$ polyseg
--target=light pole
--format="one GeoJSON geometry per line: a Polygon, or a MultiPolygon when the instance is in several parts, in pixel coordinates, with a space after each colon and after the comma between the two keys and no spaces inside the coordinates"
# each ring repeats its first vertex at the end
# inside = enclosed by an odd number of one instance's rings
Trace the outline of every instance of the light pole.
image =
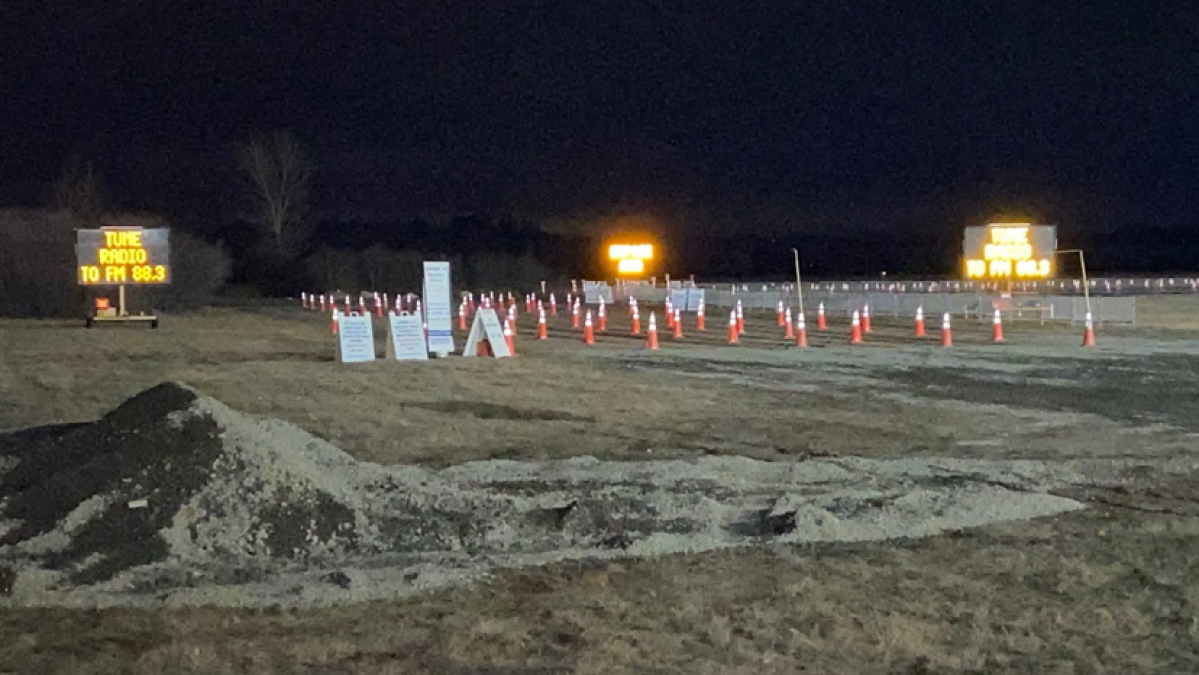
{"type": "Polygon", "coordinates": [[[798,301],[798,309],[800,314],[802,315],[804,311],[802,287],[799,257],[797,248],[792,248],[792,253],[793,251],[796,279],[796,286],[798,301]]]}
{"type": "Polygon", "coordinates": [[[1084,253],[1082,249],[1068,249],[1056,251],[1056,255],[1075,253],[1079,254],[1082,279],[1082,283],[1084,294],[1086,313],[1091,316],[1091,307],[1089,299],[1089,289],[1086,270],[1084,253]]]}

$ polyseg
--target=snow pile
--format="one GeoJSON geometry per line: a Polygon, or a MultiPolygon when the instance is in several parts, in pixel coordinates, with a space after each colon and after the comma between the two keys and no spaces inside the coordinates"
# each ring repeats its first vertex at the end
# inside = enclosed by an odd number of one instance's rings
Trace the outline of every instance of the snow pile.
{"type": "Polygon", "coordinates": [[[1081,508],[1079,503],[1043,492],[1080,479],[1067,469],[1029,463],[878,461],[847,458],[773,464],[737,457],[708,457],[692,461],[607,463],[588,457],[558,462],[478,462],[440,470],[367,464],[290,424],[241,414],[179,383],[165,383],[139,394],[94,423],[27,430],[0,439],[0,563],[16,580],[0,593],[0,605],[325,604],[394,597],[479,577],[496,568],[541,564],[559,560],[656,555],[781,542],[870,540],[919,536],[1002,521],[1050,515],[1081,508]]]}

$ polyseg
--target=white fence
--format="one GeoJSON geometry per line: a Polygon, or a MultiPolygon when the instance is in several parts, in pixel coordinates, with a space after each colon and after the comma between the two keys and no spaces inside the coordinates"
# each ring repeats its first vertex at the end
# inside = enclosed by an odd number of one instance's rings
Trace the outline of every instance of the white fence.
{"type": "MultiPolygon", "coordinates": [[[[1080,323],[1086,319],[1086,299],[1081,296],[1053,295],[1016,295],[1009,297],[991,293],[879,292],[844,291],[829,289],[810,290],[805,283],[804,304],[807,312],[814,312],[819,304],[823,304],[827,315],[848,315],[869,305],[871,316],[913,317],[919,307],[928,315],[938,315],[946,312],[961,317],[989,321],[995,309],[1000,309],[1005,318],[1080,323]]],[[[733,307],[738,301],[747,310],[775,310],[780,302],[795,311],[800,303],[793,286],[780,285],[766,290],[735,290],[704,287],[704,302],[707,307],[733,307]]],[[[1097,323],[1136,325],[1136,296],[1098,296],[1091,298],[1092,313],[1097,323]]],[[[614,289],[617,301],[635,297],[641,302],[663,303],[668,295],[668,288],[628,284],[614,289]]],[[[762,288],[760,283],[749,288],[762,288]]]]}

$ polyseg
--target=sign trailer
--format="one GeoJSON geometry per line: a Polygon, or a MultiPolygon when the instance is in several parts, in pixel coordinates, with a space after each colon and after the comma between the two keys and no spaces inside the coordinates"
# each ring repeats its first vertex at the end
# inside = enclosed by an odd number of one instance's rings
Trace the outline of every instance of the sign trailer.
{"type": "Polygon", "coordinates": [[[125,285],[159,285],[171,283],[169,228],[146,229],[139,227],[103,227],[99,229],[82,229],[77,231],[76,247],[78,283],[83,286],[118,286],[118,304],[116,308],[110,307],[106,298],[97,299],[94,314],[87,316],[87,327],[92,327],[95,321],[112,322],[129,321],[150,323],[153,328],[158,328],[158,316],[151,314],[129,315],[125,301],[125,285]]]}

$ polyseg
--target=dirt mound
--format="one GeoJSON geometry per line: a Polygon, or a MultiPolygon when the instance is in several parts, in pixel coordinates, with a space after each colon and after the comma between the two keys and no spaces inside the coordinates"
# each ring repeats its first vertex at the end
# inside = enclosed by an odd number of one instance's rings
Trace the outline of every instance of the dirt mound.
{"type": "Polygon", "coordinates": [[[1035,517],[1080,508],[1077,502],[1043,493],[1049,487],[1071,484],[1077,477],[1069,470],[1022,464],[879,462],[846,458],[779,464],[727,456],[689,461],[614,463],[585,458],[561,462],[478,462],[437,471],[414,467],[383,467],[359,461],[291,424],[243,415],[179,383],[165,383],[141,393],[93,423],[26,430],[0,438],[0,566],[14,572],[0,605],[33,604],[322,604],[390,597],[479,576],[496,567],[540,564],[561,559],[651,555],[776,542],[858,540],[918,536],[1005,520],[1035,517]]]}

